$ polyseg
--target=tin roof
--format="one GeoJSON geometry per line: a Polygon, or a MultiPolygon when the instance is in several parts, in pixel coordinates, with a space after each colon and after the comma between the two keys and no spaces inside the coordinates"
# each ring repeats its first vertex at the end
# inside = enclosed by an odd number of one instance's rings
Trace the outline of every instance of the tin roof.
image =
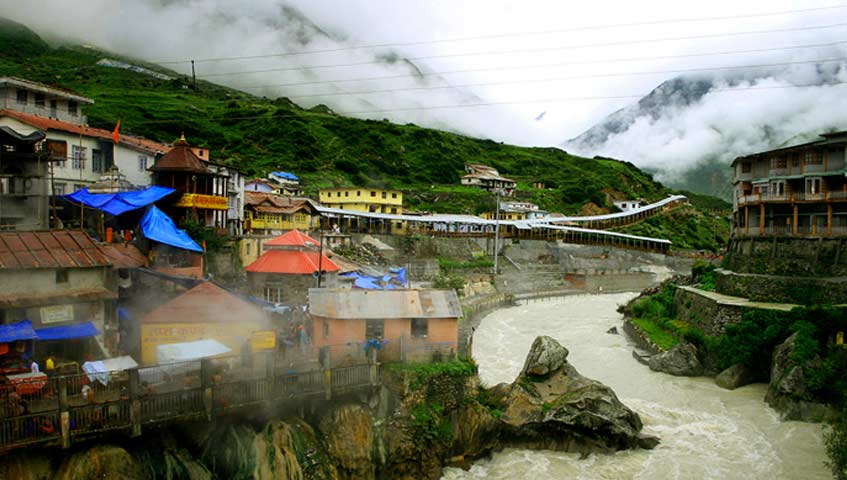
{"type": "Polygon", "coordinates": [[[314,288],[309,290],[309,313],[316,316],[339,319],[378,319],[401,318],[458,318],[463,314],[455,290],[413,289],[378,290],[350,289],[318,289],[314,288]]]}
{"type": "Polygon", "coordinates": [[[168,302],[161,305],[143,317],[141,323],[219,323],[262,322],[266,319],[262,308],[223,288],[211,282],[203,282],[168,302]]]}
{"type": "Polygon", "coordinates": [[[147,258],[135,245],[126,243],[113,243],[111,244],[101,244],[99,246],[109,260],[114,268],[137,268],[146,266],[147,262],[147,258]]]}
{"type": "MultiPolygon", "coordinates": [[[[107,130],[66,122],[51,118],[28,114],[12,110],[1,109],[0,115],[9,117],[43,131],[52,130],[108,140],[112,141],[112,132],[107,130]]],[[[167,152],[171,147],[168,145],[146,139],[132,136],[121,133],[119,136],[119,144],[124,146],[154,154],[167,152]]]]}
{"type": "Polygon", "coordinates": [[[341,269],[331,259],[317,251],[279,250],[267,250],[258,259],[245,268],[246,272],[261,273],[269,273],[299,275],[308,275],[317,272],[319,268],[325,272],[335,272],[341,269]]]}
{"type": "Polygon", "coordinates": [[[265,243],[264,246],[294,246],[301,247],[312,246],[319,247],[321,242],[295,229],[277,237],[265,243]]]}
{"type": "Polygon", "coordinates": [[[9,232],[0,232],[0,269],[70,268],[81,268],[111,266],[110,260],[100,247],[85,233],[81,231],[55,230],[53,231],[9,232]]]}
{"type": "Polygon", "coordinates": [[[157,160],[150,170],[155,171],[180,171],[200,173],[208,173],[206,165],[194,152],[183,137],[163,156],[157,160]]]}

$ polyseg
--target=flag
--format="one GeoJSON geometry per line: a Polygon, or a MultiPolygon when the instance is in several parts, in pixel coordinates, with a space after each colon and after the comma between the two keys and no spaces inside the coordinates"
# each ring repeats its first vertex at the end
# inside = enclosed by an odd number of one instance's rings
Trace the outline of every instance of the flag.
{"type": "Polygon", "coordinates": [[[113,141],[117,144],[119,141],[119,136],[120,120],[121,122],[120,116],[119,118],[114,129],[112,133],[112,137],[113,141]]]}

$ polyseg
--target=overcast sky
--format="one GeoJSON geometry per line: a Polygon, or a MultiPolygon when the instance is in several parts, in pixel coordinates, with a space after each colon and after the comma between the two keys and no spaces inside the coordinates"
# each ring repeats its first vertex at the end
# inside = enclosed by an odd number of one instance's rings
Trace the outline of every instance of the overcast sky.
{"type": "MultiPolygon", "coordinates": [[[[581,133],[606,115],[632,102],[680,70],[814,60],[843,54],[843,48],[813,47],[742,53],[746,51],[837,42],[847,38],[845,26],[729,36],[718,35],[803,28],[847,23],[847,8],[823,8],[846,5],[844,1],[718,0],[707,2],[655,1],[591,1],[587,2],[491,0],[468,1],[328,0],[255,0],[238,2],[219,0],[90,0],[84,1],[0,0],[0,15],[25,23],[43,35],[51,33],[149,60],[178,60],[336,50],[328,52],[214,62],[197,61],[198,76],[269,96],[284,95],[307,107],[321,102],[342,113],[450,129],[505,142],[526,145],[556,145],[581,133]],[[317,25],[327,36],[294,24],[280,7],[289,4],[317,25]],[[396,55],[414,63],[374,64],[369,62],[396,55]],[[385,46],[350,50],[348,46],[381,44],[385,46]],[[725,55],[683,56],[727,51],[725,55]],[[481,103],[494,105],[456,107],[481,103]],[[790,11],[780,15],[757,15],[790,11]]],[[[191,70],[186,62],[167,65],[183,73],[191,70]]],[[[732,97],[741,105],[752,91],[732,97]]]]}

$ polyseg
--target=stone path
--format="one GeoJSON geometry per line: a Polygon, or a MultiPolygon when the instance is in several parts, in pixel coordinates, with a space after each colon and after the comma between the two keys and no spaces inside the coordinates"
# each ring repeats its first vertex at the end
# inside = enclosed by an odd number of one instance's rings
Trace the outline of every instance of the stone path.
{"type": "Polygon", "coordinates": [[[800,305],[787,303],[778,303],[751,301],[742,297],[731,296],[709,291],[703,290],[689,286],[679,286],[678,288],[691,292],[710,299],[722,305],[736,306],[741,307],[765,309],[771,310],[788,311],[800,305]]]}

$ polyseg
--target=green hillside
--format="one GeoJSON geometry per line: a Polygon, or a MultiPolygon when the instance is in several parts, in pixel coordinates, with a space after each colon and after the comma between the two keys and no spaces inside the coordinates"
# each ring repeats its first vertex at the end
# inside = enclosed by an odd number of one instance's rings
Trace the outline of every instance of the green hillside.
{"type": "Polygon", "coordinates": [[[543,208],[572,214],[589,202],[607,208],[605,192],[625,198],[642,197],[652,201],[666,195],[665,189],[631,164],[605,159],[580,158],[554,148],[523,148],[421,127],[337,116],[324,107],[306,111],[286,99],[271,100],[201,81],[196,92],[190,88],[190,78],[136,60],[120,59],[174,76],[170,81],[122,69],[95,65],[101,58],[121,59],[113,54],[76,46],[51,48],[25,27],[4,20],[0,26],[0,75],[12,75],[67,88],[93,98],[96,104],[87,108],[90,125],[111,129],[121,114],[123,131],[162,141],[173,141],[183,131],[191,142],[211,148],[213,157],[258,176],[272,170],[292,171],[303,178],[308,192],[329,184],[397,187],[407,192],[412,207],[450,212],[476,212],[490,208],[491,199],[475,190],[457,186],[465,163],[484,163],[519,181],[519,197],[538,202],[543,208]],[[533,180],[544,180],[546,190],[531,189],[533,180]]]}

